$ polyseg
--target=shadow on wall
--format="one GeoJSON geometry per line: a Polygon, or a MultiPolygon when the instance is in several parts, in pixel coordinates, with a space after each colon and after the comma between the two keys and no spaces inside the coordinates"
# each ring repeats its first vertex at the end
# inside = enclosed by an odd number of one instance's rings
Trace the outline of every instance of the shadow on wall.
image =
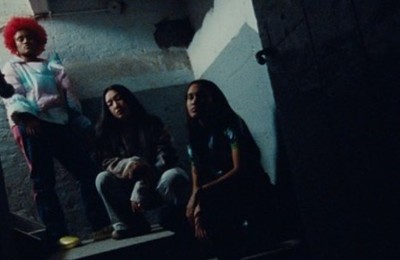
{"type": "Polygon", "coordinates": [[[156,29],[154,33],[154,37],[157,44],[159,48],[163,49],[167,49],[171,47],[183,47],[187,48],[191,42],[194,35],[194,31],[192,26],[188,17],[182,19],[170,20],[166,18],[155,24],[156,29]]]}
{"type": "Polygon", "coordinates": [[[204,19],[207,13],[213,8],[214,8],[214,0],[200,0],[196,1],[186,0],[188,6],[188,10],[191,15],[190,19],[194,29],[196,31],[201,28],[204,19]]]}
{"type": "Polygon", "coordinates": [[[281,239],[283,240],[296,238],[297,239],[304,239],[304,234],[303,225],[300,213],[297,199],[294,187],[292,172],[289,159],[287,154],[287,150],[281,130],[281,125],[277,116],[275,116],[275,123],[277,130],[277,158],[275,186],[277,204],[276,202],[276,208],[279,221],[276,223],[279,227],[281,239]]]}

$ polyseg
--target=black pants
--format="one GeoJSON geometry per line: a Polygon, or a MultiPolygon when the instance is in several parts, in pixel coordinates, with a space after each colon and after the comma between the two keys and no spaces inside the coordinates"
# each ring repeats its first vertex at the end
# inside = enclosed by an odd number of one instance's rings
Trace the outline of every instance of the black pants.
{"type": "Polygon", "coordinates": [[[57,241],[59,237],[67,234],[67,228],[62,208],[55,190],[55,176],[54,163],[53,159],[57,159],[68,171],[72,173],[79,183],[81,194],[87,217],[94,230],[99,229],[109,224],[109,220],[103,205],[97,193],[95,186],[95,179],[97,172],[96,166],[83,145],[72,133],[68,126],[49,123],[41,121],[41,128],[40,133],[34,136],[28,136],[24,126],[14,126],[13,131],[14,137],[19,145],[27,160],[30,169],[31,177],[33,184],[34,197],[39,215],[46,227],[48,238],[51,241],[57,241]]]}

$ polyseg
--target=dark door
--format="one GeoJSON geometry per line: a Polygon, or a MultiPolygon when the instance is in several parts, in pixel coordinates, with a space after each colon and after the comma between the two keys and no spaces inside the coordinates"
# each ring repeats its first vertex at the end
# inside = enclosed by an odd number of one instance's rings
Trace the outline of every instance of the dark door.
{"type": "Polygon", "coordinates": [[[259,63],[266,62],[277,105],[277,112],[289,160],[298,203],[307,239],[317,259],[386,259],[398,256],[396,251],[399,246],[400,159],[399,154],[400,126],[400,2],[380,0],[328,0],[324,1],[298,0],[253,0],[264,52],[259,54],[259,63]]]}

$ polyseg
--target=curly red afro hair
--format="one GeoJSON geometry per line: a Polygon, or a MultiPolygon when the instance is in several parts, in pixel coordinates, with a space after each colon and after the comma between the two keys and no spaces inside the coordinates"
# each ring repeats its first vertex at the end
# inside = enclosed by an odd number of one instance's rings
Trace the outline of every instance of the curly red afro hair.
{"type": "Polygon", "coordinates": [[[12,17],[8,22],[3,29],[4,43],[7,49],[9,49],[11,53],[16,54],[17,50],[15,43],[14,38],[15,33],[20,30],[27,30],[31,32],[35,35],[38,42],[38,55],[44,51],[45,46],[47,42],[47,35],[44,29],[35,19],[26,17],[12,17]]]}

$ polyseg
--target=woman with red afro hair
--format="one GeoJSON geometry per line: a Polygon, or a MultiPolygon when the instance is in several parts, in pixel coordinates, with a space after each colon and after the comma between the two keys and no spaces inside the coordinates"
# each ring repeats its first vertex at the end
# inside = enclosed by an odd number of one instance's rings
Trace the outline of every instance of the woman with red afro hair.
{"type": "MultiPolygon", "coordinates": [[[[11,51],[13,57],[3,66],[4,82],[8,85],[14,87],[11,96],[2,95],[12,133],[28,164],[33,185],[34,196],[39,215],[46,227],[46,244],[50,250],[57,248],[62,237],[68,235],[67,227],[61,205],[55,191],[55,171],[52,159],[56,159],[72,173],[79,183],[83,201],[88,219],[94,231],[95,238],[100,239],[103,234],[110,234],[109,226],[110,222],[104,207],[95,187],[95,178],[97,174],[97,168],[86,149],[83,149],[81,137],[71,127],[71,110],[75,113],[81,113],[81,107],[78,99],[71,90],[70,81],[58,59],[46,59],[38,57],[44,50],[47,39],[45,30],[35,19],[23,17],[14,17],[6,25],[3,32],[5,46],[11,51]]],[[[79,125],[82,131],[86,121],[79,125]]]]}
{"type": "Polygon", "coordinates": [[[41,54],[44,50],[47,42],[47,36],[46,32],[42,26],[35,20],[31,18],[23,17],[12,17],[6,25],[3,31],[4,41],[6,48],[10,50],[10,52],[14,54],[18,54],[18,52],[14,38],[17,31],[24,30],[28,30],[33,33],[38,45],[37,55],[41,54]]]}

